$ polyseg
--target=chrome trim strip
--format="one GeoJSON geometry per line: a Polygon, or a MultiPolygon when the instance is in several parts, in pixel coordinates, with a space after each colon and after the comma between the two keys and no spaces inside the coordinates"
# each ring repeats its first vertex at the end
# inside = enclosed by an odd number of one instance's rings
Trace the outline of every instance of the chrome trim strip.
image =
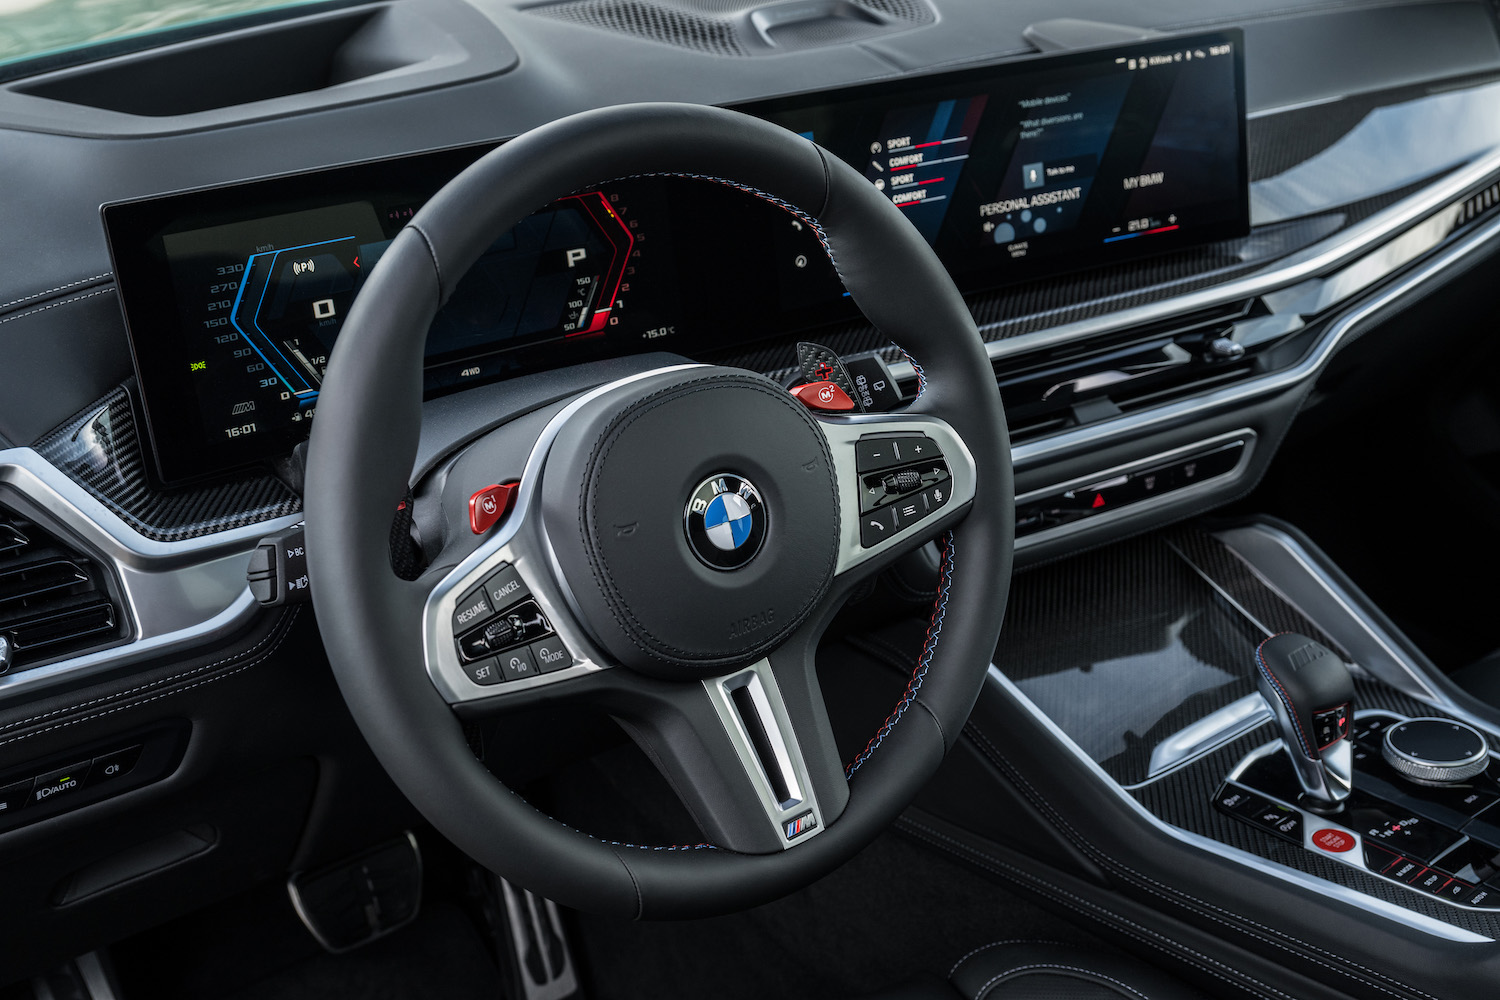
{"type": "Polygon", "coordinates": [[[1369,218],[1250,275],[1165,300],[998,341],[987,345],[992,360],[1108,331],[1144,324],[1242,299],[1252,298],[1306,280],[1338,267],[1411,226],[1466,199],[1473,189],[1481,187],[1500,170],[1499,148],[1369,218]]]}
{"type": "Polygon", "coordinates": [[[434,685],[450,704],[496,697],[607,669],[611,665],[585,634],[537,512],[542,471],[551,448],[566,421],[593,400],[630,384],[666,373],[706,366],[686,364],[655,369],[600,386],[579,396],[552,417],[535,442],[525,465],[513,509],[494,534],[446,575],[427,595],[422,622],[425,667],[434,685]],[[485,686],[472,680],[459,662],[451,621],[459,600],[498,568],[503,561],[514,567],[573,658],[572,665],[547,674],[485,686]]]}
{"type": "MultiPolygon", "coordinates": [[[[1304,838],[1303,848],[1320,858],[1337,862],[1405,888],[1423,898],[1438,899],[1450,906],[1468,912],[1500,918],[1500,909],[1475,907],[1427,894],[1421,890],[1370,870],[1364,859],[1364,837],[1356,831],[1328,817],[1316,814],[1245,781],[1243,775],[1254,762],[1283,750],[1283,744],[1279,739],[1252,750],[1230,773],[1224,781],[1301,815],[1304,838]],[[1326,828],[1336,829],[1355,840],[1355,847],[1343,852],[1333,852],[1320,849],[1313,841],[1314,832],[1326,828]]],[[[1407,716],[1385,709],[1356,710],[1355,720],[1377,715],[1408,722],[1407,716]]],[[[1471,839],[1457,830],[1460,839],[1432,862],[1416,862],[1426,867],[1434,864],[1471,839]]]]}
{"type": "Polygon", "coordinates": [[[782,850],[792,849],[824,830],[823,816],[806,769],[804,759],[769,660],[763,659],[741,670],[719,678],[706,679],[701,682],[732,746],[755,791],[757,799],[767,820],[775,828],[782,850]],[[752,702],[770,743],[776,766],[788,789],[789,799],[777,802],[770,782],[731,694],[739,688],[748,688],[752,702]],[[808,810],[814,815],[814,826],[789,841],[786,834],[786,825],[808,810]]]}
{"type": "Polygon", "coordinates": [[[1091,773],[1100,785],[1123,802],[1143,820],[1158,831],[1186,845],[1322,896],[1331,898],[1433,936],[1460,943],[1491,943],[1493,939],[1325,880],[1165,823],[1151,813],[1122,788],[1043,712],[996,666],[991,663],[986,682],[995,685],[1011,700],[1027,712],[1091,773]]]}
{"type": "Polygon", "coordinates": [[[150,567],[154,571],[234,553],[248,552],[261,537],[303,520],[299,513],[181,541],[164,542],[147,538],[91,494],[30,448],[0,449],[0,479],[43,506],[88,539],[115,562],[150,567]]]}
{"type": "Polygon", "coordinates": [[[841,522],[836,574],[841,574],[893,548],[909,544],[913,539],[933,537],[925,527],[974,499],[977,481],[977,465],[967,445],[946,421],[926,414],[870,413],[838,416],[819,414],[817,421],[828,441],[839,491],[841,522]],[[861,543],[861,520],[864,516],[860,507],[861,476],[857,469],[856,442],[861,438],[880,435],[925,435],[937,444],[949,469],[950,499],[946,505],[923,519],[896,530],[891,536],[868,548],[861,543]]]}
{"type": "Polygon", "coordinates": [[[1470,234],[1412,272],[1349,311],[1333,322],[1309,354],[1295,366],[1206,393],[1017,445],[1013,450],[1013,460],[1018,467],[1040,464],[1095,447],[1107,439],[1141,434],[1201,419],[1209,415],[1294,386],[1315,374],[1334,352],[1341,341],[1361,322],[1407,295],[1454,264],[1475,253],[1500,233],[1500,217],[1470,234]]]}
{"type": "Polygon", "coordinates": [[[1217,532],[1214,536],[1238,555],[1259,577],[1342,646],[1360,669],[1390,686],[1422,702],[1436,706],[1487,732],[1488,726],[1468,715],[1425,679],[1424,670],[1403,651],[1398,640],[1361,613],[1354,598],[1317,565],[1317,559],[1288,534],[1268,525],[1256,524],[1217,532]]]}
{"type": "Polygon", "coordinates": [[[1124,787],[1131,789],[1142,787],[1154,781],[1271,720],[1274,714],[1260,694],[1252,692],[1177,732],[1157,745],[1152,752],[1145,781],[1124,787]]]}
{"type": "Polygon", "coordinates": [[[108,508],[28,447],[0,451],[0,483],[5,483],[109,562],[120,584],[126,612],[133,626],[134,639],[129,643],[0,676],[0,704],[70,677],[81,677],[198,647],[244,627],[262,610],[245,585],[248,554],[260,537],[298,522],[301,515],[292,515],[184,542],[163,543],[144,538],[108,508]]]}
{"type": "Polygon", "coordinates": [[[1239,443],[1244,448],[1234,467],[1223,473],[1162,494],[1157,497],[1135,502],[1071,522],[1016,537],[1015,548],[1018,552],[1038,544],[1064,538],[1118,520],[1135,513],[1157,509],[1169,502],[1193,497],[1202,492],[1219,488],[1243,477],[1256,447],[1258,435],[1250,428],[1243,428],[1083,476],[1021,494],[1014,498],[1017,506],[1058,492],[1081,488],[1105,488],[1106,481],[1199,453],[1207,455],[1239,443]]]}

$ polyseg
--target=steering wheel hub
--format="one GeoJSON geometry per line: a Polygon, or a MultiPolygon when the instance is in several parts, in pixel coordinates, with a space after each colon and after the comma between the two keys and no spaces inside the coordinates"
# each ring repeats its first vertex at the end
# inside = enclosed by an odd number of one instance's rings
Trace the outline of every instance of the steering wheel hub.
{"type": "Polygon", "coordinates": [[[599,399],[571,419],[554,444],[546,468],[543,495],[544,524],[582,618],[617,662],[653,675],[680,679],[714,677],[763,657],[796,629],[824,596],[836,570],[841,502],[827,439],[801,405],[775,383],[747,373],[703,368],[671,373],[599,399]]]}

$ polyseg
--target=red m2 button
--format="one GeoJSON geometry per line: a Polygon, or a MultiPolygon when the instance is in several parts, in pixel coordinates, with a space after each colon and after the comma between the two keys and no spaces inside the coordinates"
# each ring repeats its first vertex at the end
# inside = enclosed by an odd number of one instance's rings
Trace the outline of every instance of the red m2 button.
{"type": "Polygon", "coordinates": [[[471,528],[474,534],[484,534],[507,514],[514,502],[518,483],[492,485],[475,492],[470,499],[470,512],[471,528]]]}

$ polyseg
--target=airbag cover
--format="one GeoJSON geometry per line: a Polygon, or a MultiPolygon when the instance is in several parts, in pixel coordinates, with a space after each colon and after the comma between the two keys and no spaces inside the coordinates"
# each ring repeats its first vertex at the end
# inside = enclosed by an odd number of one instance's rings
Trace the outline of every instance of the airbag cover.
{"type": "MultiPolygon", "coordinates": [[[[840,537],[840,501],[827,439],[809,415],[781,386],[755,375],[699,367],[644,381],[626,398],[603,396],[573,416],[552,445],[543,489],[544,523],[584,620],[601,643],[620,663],[657,676],[684,678],[715,676],[762,657],[782,643],[825,595],[834,574],[840,537]],[[752,511],[736,499],[729,515],[763,520],[750,536],[747,521],[732,536],[751,540],[727,563],[744,562],[735,568],[714,567],[699,522],[695,555],[690,505],[705,483],[722,475],[749,482],[761,501],[752,511]]],[[[708,518],[725,517],[722,504],[708,518]]]]}

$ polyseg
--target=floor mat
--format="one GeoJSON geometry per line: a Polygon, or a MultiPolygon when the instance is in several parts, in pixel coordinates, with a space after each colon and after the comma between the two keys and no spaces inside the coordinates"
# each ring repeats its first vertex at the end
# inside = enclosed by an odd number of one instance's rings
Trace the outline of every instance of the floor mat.
{"type": "Polygon", "coordinates": [[[125,1000],[344,1000],[501,1000],[499,976],[475,925],[458,905],[445,901],[429,902],[415,922],[377,941],[342,955],[330,955],[318,947],[297,921],[283,890],[275,887],[142,935],[113,950],[125,1000]]]}

